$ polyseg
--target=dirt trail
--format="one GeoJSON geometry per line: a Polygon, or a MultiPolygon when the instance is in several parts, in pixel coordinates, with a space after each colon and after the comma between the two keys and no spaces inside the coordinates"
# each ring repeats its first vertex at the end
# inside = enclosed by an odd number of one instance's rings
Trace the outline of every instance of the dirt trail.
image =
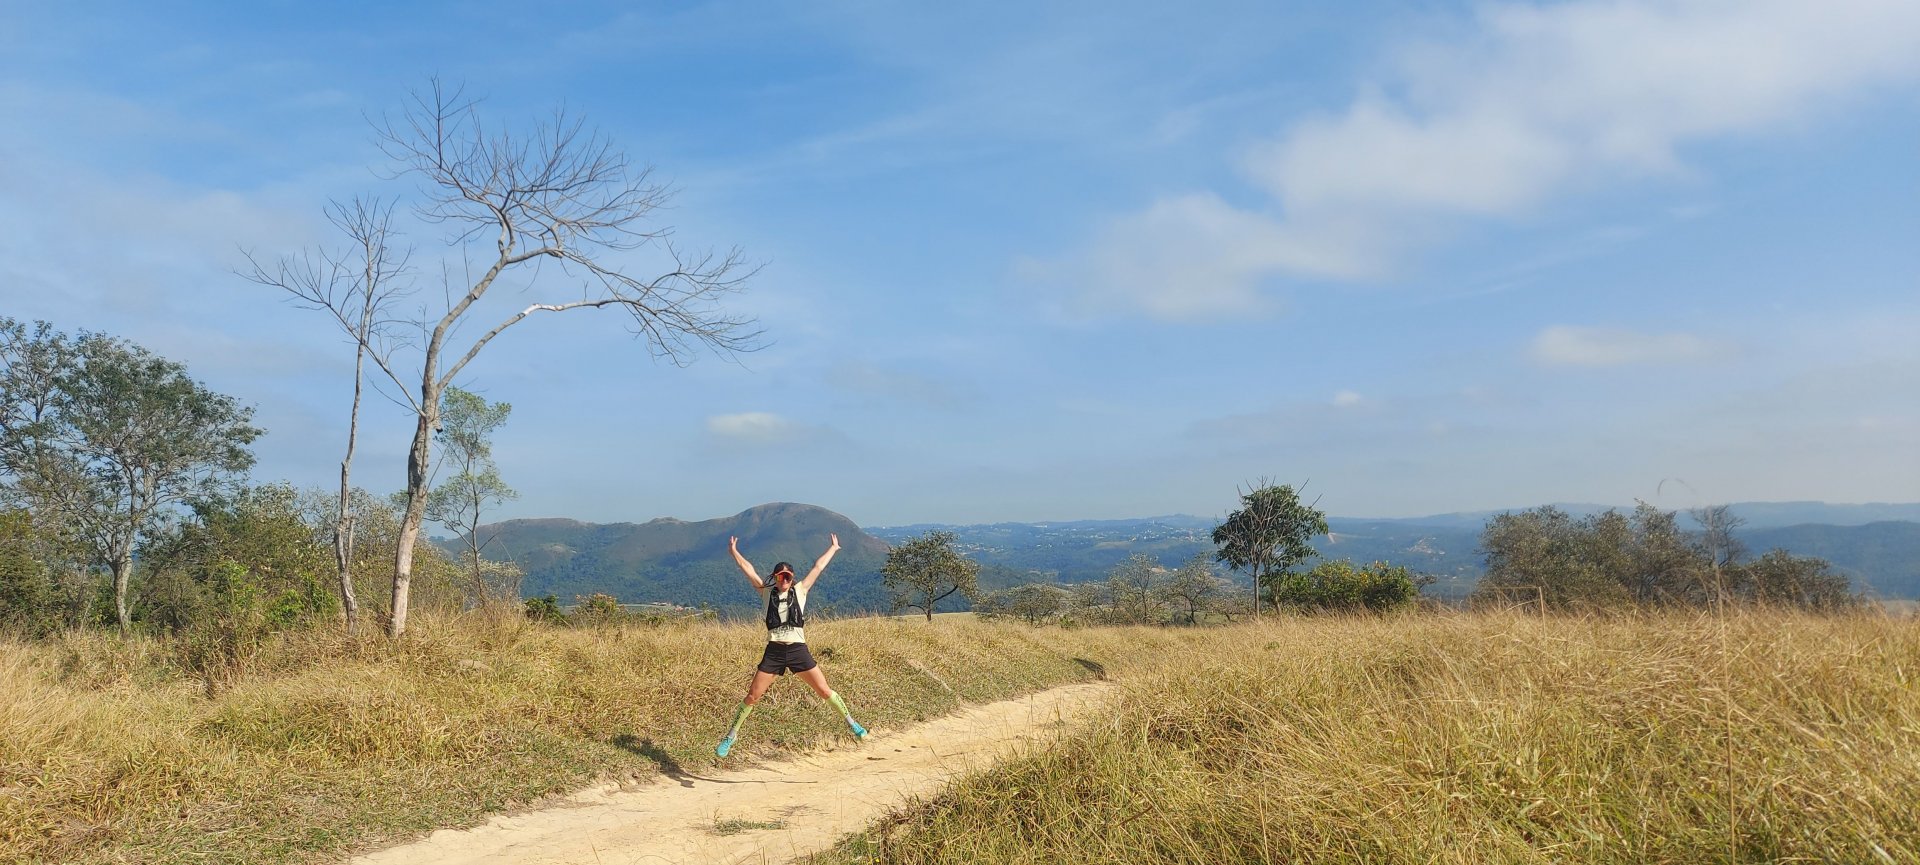
{"type": "Polygon", "coordinates": [[[553,808],[501,817],[473,829],[437,831],[426,839],[353,859],[351,865],[631,865],[638,863],[780,863],[820,850],[882,816],[910,795],[930,792],[957,775],[1000,759],[1023,743],[1051,736],[1069,719],[1097,707],[1110,691],[1108,684],[1076,684],[1002,702],[972,707],[907,730],[877,731],[867,740],[743,769],[694,773],[678,772],[638,788],[607,785],[580,793],[553,808]]]}

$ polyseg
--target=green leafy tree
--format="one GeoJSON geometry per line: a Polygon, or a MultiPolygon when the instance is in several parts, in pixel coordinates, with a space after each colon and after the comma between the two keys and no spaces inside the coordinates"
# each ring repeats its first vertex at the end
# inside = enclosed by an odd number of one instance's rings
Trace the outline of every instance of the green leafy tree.
{"type": "Polygon", "coordinates": [[[49,440],[60,394],[60,381],[74,363],[74,344],[44,321],[29,325],[0,316],[0,507],[6,508],[0,534],[0,617],[19,630],[38,633],[53,627],[41,617],[57,616],[63,587],[80,603],[72,612],[73,624],[87,617],[85,606],[96,593],[86,586],[57,586],[56,574],[85,577],[85,562],[71,569],[64,567],[78,554],[69,522],[58,517],[54,509],[81,480],[77,466],[49,440]]]}
{"type": "Polygon", "coordinates": [[[596,592],[588,596],[575,596],[576,608],[571,619],[585,624],[602,626],[616,624],[626,617],[617,597],[609,594],[596,592]]]}
{"type": "Polygon", "coordinates": [[[63,382],[78,363],[76,342],[43,321],[31,325],[0,316],[0,475],[7,497],[41,509],[64,497],[64,485],[79,481],[64,474],[77,468],[69,464],[55,437],[59,430],[63,382]]]}
{"type": "Polygon", "coordinates": [[[1114,618],[1111,594],[1107,584],[1100,582],[1073,583],[1069,588],[1069,605],[1065,617],[1084,624],[1102,624],[1114,622],[1114,618]]]}
{"type": "Polygon", "coordinates": [[[1630,603],[1633,595],[1618,577],[1628,569],[1631,523],[1613,511],[1579,520],[1555,507],[1545,506],[1527,512],[1499,514],[1489,520],[1481,535],[1480,548],[1486,557],[1487,571],[1474,590],[1476,603],[1508,604],[1541,600],[1549,609],[1570,610],[1606,608],[1630,603]]]}
{"type": "Polygon", "coordinates": [[[1010,608],[1012,588],[992,591],[982,591],[974,600],[970,609],[978,618],[993,619],[1011,615],[1010,608]]]}
{"type": "Polygon", "coordinates": [[[479,537],[483,514],[491,507],[518,498],[518,493],[502,481],[490,452],[494,432],[508,420],[512,406],[506,402],[490,403],[480,396],[457,387],[449,387],[443,396],[442,427],[435,435],[443,451],[443,462],[455,472],[431,491],[426,506],[426,518],[445,527],[460,538],[468,604],[475,606],[518,598],[520,569],[482,560],[482,553],[487,541],[479,537]]]}
{"type": "Polygon", "coordinates": [[[550,623],[563,623],[566,618],[559,604],[556,596],[551,593],[540,597],[526,599],[524,603],[527,618],[534,621],[550,623]]]}
{"type": "Polygon", "coordinates": [[[1825,611],[1840,611],[1858,608],[1860,598],[1851,591],[1847,576],[1832,572],[1830,563],[1818,558],[1794,556],[1785,550],[1775,549],[1750,562],[1733,565],[1727,568],[1729,589],[1737,598],[1759,605],[1792,607],[1825,611]]]}
{"type": "Polygon", "coordinates": [[[114,613],[123,632],[132,626],[128,597],[135,552],[141,540],[180,504],[216,497],[233,486],[254,461],[249,446],[262,432],[251,424],[252,409],[193,380],[182,366],[128,342],[93,333],[70,338],[43,325],[30,333],[12,320],[0,320],[0,358],[8,366],[35,367],[38,357],[61,356],[67,365],[32,385],[45,391],[25,394],[22,403],[4,410],[6,427],[0,431],[0,466],[27,497],[68,523],[90,558],[111,572],[114,613]]]}
{"type": "Polygon", "coordinates": [[[1109,573],[1107,581],[1114,615],[1121,621],[1136,624],[1164,624],[1167,618],[1165,606],[1161,599],[1161,584],[1165,581],[1166,569],[1160,566],[1156,557],[1136,552],[1120,563],[1109,573]]]}
{"type": "Polygon", "coordinates": [[[1207,554],[1201,553],[1193,557],[1172,573],[1158,589],[1162,601],[1175,609],[1188,625],[1198,624],[1199,616],[1212,611],[1218,601],[1224,598],[1230,586],[1215,574],[1207,554]]]}
{"type": "Polygon", "coordinates": [[[1703,529],[1697,536],[1680,529],[1675,515],[1640,502],[1630,517],[1612,510],[1578,519],[1552,506],[1490,518],[1480,540],[1489,565],[1474,594],[1475,602],[1507,604],[1539,598],[1550,609],[1575,611],[1630,606],[1704,606],[1746,602],[1827,610],[1842,609],[1858,602],[1843,575],[1834,574],[1824,560],[1795,557],[1780,549],[1750,563],[1736,561],[1741,549],[1731,533],[1738,524],[1722,507],[1693,512],[1703,529]]]}
{"type": "Polygon", "coordinates": [[[0,628],[30,635],[39,635],[51,630],[54,622],[54,588],[45,562],[40,554],[38,534],[31,512],[22,507],[0,511],[0,628]]]}
{"type": "Polygon", "coordinates": [[[1212,538],[1219,548],[1215,559],[1234,569],[1249,572],[1255,584],[1254,616],[1260,613],[1259,591],[1295,565],[1318,554],[1310,542],[1314,537],[1326,535],[1329,529],[1323,512],[1301,501],[1295,489],[1288,485],[1275,485],[1264,480],[1241,494],[1241,508],[1233,512],[1213,531],[1212,538]]]}
{"type": "Polygon", "coordinates": [[[1413,605],[1422,585],[1431,582],[1431,578],[1414,574],[1410,569],[1381,562],[1358,566],[1345,559],[1321,562],[1308,571],[1283,574],[1276,583],[1274,597],[1276,604],[1308,612],[1365,612],[1383,613],[1413,605]]]}
{"type": "Polygon", "coordinates": [[[1034,583],[1013,588],[1010,607],[1012,613],[1031,625],[1037,625],[1057,620],[1068,611],[1070,604],[1070,594],[1063,588],[1052,584],[1034,583]]]}
{"type": "Polygon", "coordinates": [[[1629,519],[1632,532],[1622,540],[1628,550],[1626,586],[1636,602],[1644,606],[1669,605],[1697,606],[1710,602],[1720,591],[1716,568],[1707,558],[1708,552],[1699,540],[1678,526],[1677,512],[1664,511],[1640,501],[1629,519]]]}
{"type": "Polygon", "coordinates": [[[177,631],[242,622],[259,634],[310,623],[338,608],[333,588],[328,534],[307,523],[299,492],[284,483],[244,488],[229,498],[194,503],[192,520],[177,522],[150,537],[140,553],[147,570],[135,606],[150,625],[177,631]],[[237,586],[251,593],[254,601],[225,597],[226,591],[237,586]],[[229,576],[232,568],[240,568],[240,577],[229,576]],[[257,610],[241,609],[252,602],[257,610]]]}
{"type": "Polygon", "coordinates": [[[930,623],[936,607],[941,601],[956,594],[971,601],[977,596],[980,565],[957,551],[954,546],[956,537],[953,533],[935,530],[909,540],[890,550],[882,568],[883,586],[895,611],[909,608],[922,610],[930,623]]]}
{"type": "Polygon", "coordinates": [[[1069,609],[1070,597],[1067,590],[1059,586],[1042,583],[1029,583],[1015,586],[983,596],[975,603],[975,612],[990,617],[1004,615],[1018,618],[1030,625],[1039,625],[1059,620],[1069,609]]]}

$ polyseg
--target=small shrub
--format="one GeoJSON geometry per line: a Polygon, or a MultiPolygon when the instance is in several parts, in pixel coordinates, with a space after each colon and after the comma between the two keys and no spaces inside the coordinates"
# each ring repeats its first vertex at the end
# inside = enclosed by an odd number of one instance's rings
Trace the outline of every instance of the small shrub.
{"type": "Polygon", "coordinates": [[[598,626],[615,624],[621,621],[625,615],[616,596],[597,592],[589,596],[576,596],[577,607],[571,618],[578,623],[598,626]]]}
{"type": "Polygon", "coordinates": [[[1273,597],[1278,604],[1309,612],[1385,612],[1409,606],[1417,598],[1420,586],[1431,579],[1417,575],[1405,567],[1378,562],[1358,568],[1349,559],[1321,563],[1307,573],[1280,573],[1273,586],[1273,597]]]}
{"type": "Polygon", "coordinates": [[[527,618],[533,621],[551,623],[562,623],[566,621],[566,616],[559,606],[556,595],[548,594],[538,598],[529,598],[525,600],[525,613],[527,618]]]}

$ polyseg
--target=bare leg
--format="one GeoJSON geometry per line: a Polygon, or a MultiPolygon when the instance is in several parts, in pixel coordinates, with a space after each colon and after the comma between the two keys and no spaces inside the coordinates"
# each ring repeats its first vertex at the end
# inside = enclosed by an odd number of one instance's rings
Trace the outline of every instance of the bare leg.
{"type": "MultiPolygon", "coordinates": [[[[755,669],[745,700],[745,704],[752,705],[757,703],[778,677],[774,674],[755,669]]],[[[817,689],[823,686],[816,686],[817,689]]]]}
{"type": "Polygon", "coordinates": [[[829,699],[833,692],[829,686],[821,666],[816,666],[804,672],[794,673],[797,677],[813,688],[818,696],[824,700],[829,699]]]}
{"type": "Polygon", "coordinates": [[[826,701],[841,713],[856,737],[863,739],[868,735],[866,729],[856,722],[844,700],[829,687],[823,671],[818,665],[810,670],[795,674],[812,687],[821,698],[826,701]]]}
{"type": "Polygon", "coordinates": [[[764,695],[776,676],[756,669],[744,701],[739,708],[725,736],[716,748],[716,754],[721,757],[725,757],[730,753],[741,726],[753,709],[754,704],[764,695]]]}

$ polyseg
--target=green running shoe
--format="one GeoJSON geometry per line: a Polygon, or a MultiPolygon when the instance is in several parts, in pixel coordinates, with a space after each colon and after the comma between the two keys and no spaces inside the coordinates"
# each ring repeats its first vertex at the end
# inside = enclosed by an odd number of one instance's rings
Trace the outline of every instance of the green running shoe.
{"type": "Polygon", "coordinates": [[[727,757],[736,740],[734,735],[728,735],[720,741],[715,750],[716,755],[722,758],[727,757]]]}

